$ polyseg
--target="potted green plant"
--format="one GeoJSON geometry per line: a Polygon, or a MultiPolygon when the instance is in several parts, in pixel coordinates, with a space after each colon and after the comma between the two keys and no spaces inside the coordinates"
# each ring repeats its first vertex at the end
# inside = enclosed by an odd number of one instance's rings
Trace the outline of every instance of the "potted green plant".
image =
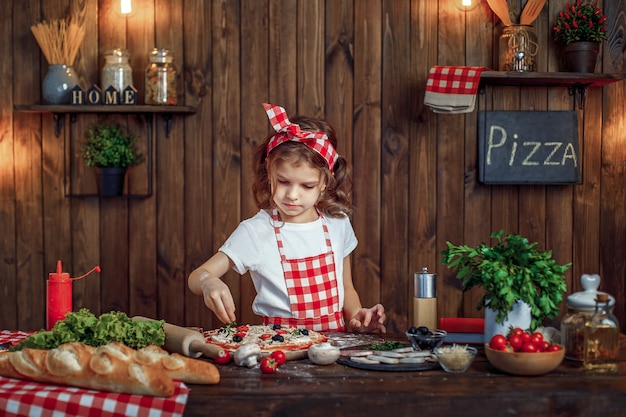
{"type": "Polygon", "coordinates": [[[452,269],[457,269],[456,278],[462,280],[463,292],[475,287],[482,287],[485,291],[477,306],[477,311],[484,307],[495,312],[495,322],[503,324],[518,302],[528,304],[530,312],[529,328],[533,330],[543,325],[544,319],[557,317],[560,305],[567,288],[564,273],[572,264],[558,265],[552,257],[552,251],[541,251],[536,248],[537,243],[529,243],[528,239],[516,234],[508,234],[504,237],[504,230],[490,234],[491,240],[496,239],[496,244],[492,246],[482,243],[473,248],[466,245],[455,245],[446,241],[447,247],[442,253],[443,257],[441,263],[452,269]]]}
{"type": "Polygon", "coordinates": [[[143,162],[144,158],[136,147],[137,136],[125,130],[117,123],[108,121],[99,121],[90,125],[85,133],[85,139],[82,143],[80,154],[87,166],[96,168],[96,174],[98,179],[99,193],[103,196],[110,196],[119,195],[123,193],[124,180],[127,168],[143,162]]]}
{"type": "Polygon", "coordinates": [[[598,7],[597,3],[591,3],[587,1],[577,0],[575,4],[566,3],[565,9],[560,12],[553,28],[556,41],[563,45],[563,50],[568,70],[578,72],[594,72],[601,40],[606,40],[606,22],[607,18],[604,14],[602,9],[598,7]]]}

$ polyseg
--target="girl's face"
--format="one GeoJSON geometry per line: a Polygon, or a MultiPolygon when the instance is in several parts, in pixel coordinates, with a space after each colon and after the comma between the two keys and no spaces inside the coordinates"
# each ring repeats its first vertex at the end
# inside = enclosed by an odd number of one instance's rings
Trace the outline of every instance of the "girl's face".
{"type": "Polygon", "coordinates": [[[303,223],[315,221],[318,217],[315,207],[320,195],[325,188],[322,173],[319,169],[312,167],[306,163],[302,163],[297,165],[283,161],[278,161],[273,172],[273,176],[275,180],[272,198],[281,216],[281,221],[292,223],[303,223]]]}

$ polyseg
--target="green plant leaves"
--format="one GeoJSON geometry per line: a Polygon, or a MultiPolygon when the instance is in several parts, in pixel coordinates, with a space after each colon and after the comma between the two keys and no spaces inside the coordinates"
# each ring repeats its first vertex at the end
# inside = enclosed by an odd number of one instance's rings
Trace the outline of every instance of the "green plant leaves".
{"type": "Polygon", "coordinates": [[[567,289],[564,273],[572,264],[558,265],[552,257],[552,250],[540,251],[536,249],[538,242],[530,243],[522,235],[512,234],[504,235],[504,231],[491,233],[491,238],[496,240],[496,244],[490,247],[483,242],[474,248],[464,245],[455,245],[446,241],[447,248],[443,251],[441,263],[457,271],[456,278],[462,280],[462,290],[466,291],[474,287],[484,287],[485,293],[477,306],[478,311],[487,304],[497,313],[496,321],[502,323],[517,300],[523,301],[531,306],[531,330],[541,326],[545,318],[552,318],[559,314],[559,306],[567,289]]]}
{"type": "Polygon", "coordinates": [[[129,132],[124,132],[121,126],[112,122],[101,121],[90,125],[85,133],[85,140],[82,144],[80,154],[84,159],[87,166],[96,167],[118,167],[123,168],[138,164],[144,161],[144,157],[139,152],[136,146],[137,137],[129,132]]]}

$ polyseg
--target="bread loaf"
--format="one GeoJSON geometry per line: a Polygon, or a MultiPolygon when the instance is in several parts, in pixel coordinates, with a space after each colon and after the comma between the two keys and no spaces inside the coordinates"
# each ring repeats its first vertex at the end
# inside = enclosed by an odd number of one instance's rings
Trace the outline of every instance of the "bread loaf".
{"type": "Polygon", "coordinates": [[[148,367],[135,363],[123,361],[105,349],[97,349],[79,342],[69,342],[61,345],[57,348],[49,350],[32,349],[26,348],[16,352],[5,352],[0,355],[0,375],[41,382],[68,385],[111,392],[167,397],[174,393],[175,387],[173,380],[164,373],[153,367],[148,367]]]}
{"type": "Polygon", "coordinates": [[[113,392],[157,396],[171,396],[175,388],[173,379],[196,384],[215,384],[219,382],[220,376],[217,367],[209,362],[197,359],[193,359],[177,354],[171,354],[157,346],[149,346],[137,351],[119,342],[112,342],[97,348],[78,342],[70,342],[50,350],[31,349],[26,348],[16,352],[0,352],[0,375],[14,378],[31,380],[40,382],[70,385],[79,387],[113,392]]]}

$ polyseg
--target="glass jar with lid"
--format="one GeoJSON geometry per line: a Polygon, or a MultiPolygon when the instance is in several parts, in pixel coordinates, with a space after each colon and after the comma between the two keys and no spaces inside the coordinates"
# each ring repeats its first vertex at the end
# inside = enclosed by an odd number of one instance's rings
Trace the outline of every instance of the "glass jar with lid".
{"type": "Polygon", "coordinates": [[[537,71],[537,55],[539,47],[537,36],[532,25],[515,24],[504,27],[503,32],[499,39],[499,71],[533,72],[537,71]]]}
{"type": "Polygon", "coordinates": [[[154,105],[177,105],[177,71],[173,62],[174,58],[172,53],[168,50],[155,48],[151,53],[149,57],[150,62],[145,71],[145,104],[154,105]]]}
{"type": "MultiPolygon", "coordinates": [[[[561,322],[561,341],[566,350],[566,357],[572,360],[583,361],[584,357],[585,340],[585,324],[591,317],[595,311],[596,307],[596,297],[600,292],[597,291],[600,284],[600,276],[596,274],[583,274],[580,279],[583,290],[572,294],[567,297],[568,312],[563,318],[561,322]]],[[[608,296],[608,300],[609,308],[614,308],[615,300],[612,296],[608,296]]]]}
{"type": "Polygon", "coordinates": [[[115,87],[120,93],[128,86],[133,86],[132,73],[132,68],[129,63],[130,55],[127,50],[119,48],[115,48],[104,54],[104,65],[101,74],[101,88],[104,90],[111,86],[115,87]]]}
{"type": "Polygon", "coordinates": [[[619,367],[620,341],[620,333],[619,324],[616,318],[611,311],[609,294],[599,292],[596,297],[596,306],[595,311],[591,317],[585,322],[584,339],[584,351],[583,368],[587,370],[598,372],[617,372],[619,367]]]}

